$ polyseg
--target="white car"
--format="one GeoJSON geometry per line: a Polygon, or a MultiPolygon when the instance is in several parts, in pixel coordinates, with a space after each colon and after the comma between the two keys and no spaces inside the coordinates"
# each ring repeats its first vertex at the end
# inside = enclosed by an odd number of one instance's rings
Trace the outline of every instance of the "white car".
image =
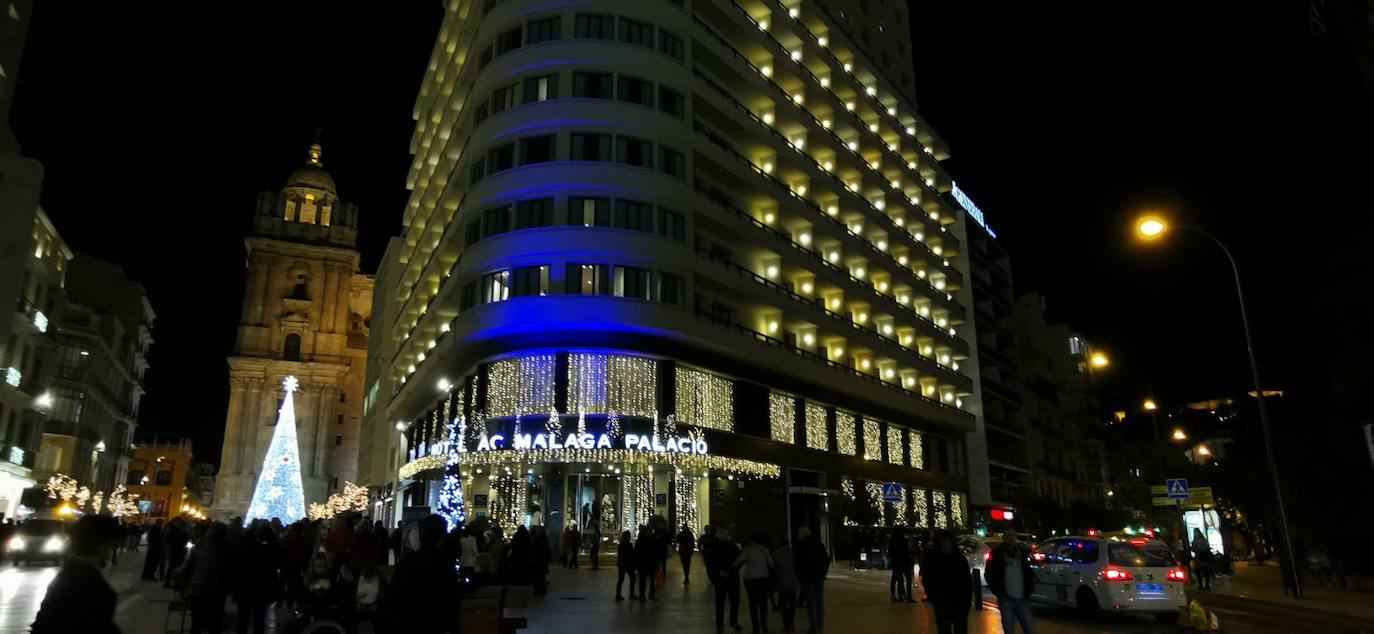
{"type": "Polygon", "coordinates": [[[1036,582],[1031,599],[1041,602],[1074,607],[1087,611],[1105,610],[1119,612],[1153,613],[1161,622],[1174,622],[1186,604],[1188,572],[1180,566],[1165,543],[1157,540],[1141,539],[1121,541],[1095,537],[1064,537],[1045,541],[1033,557],[1036,582]]]}

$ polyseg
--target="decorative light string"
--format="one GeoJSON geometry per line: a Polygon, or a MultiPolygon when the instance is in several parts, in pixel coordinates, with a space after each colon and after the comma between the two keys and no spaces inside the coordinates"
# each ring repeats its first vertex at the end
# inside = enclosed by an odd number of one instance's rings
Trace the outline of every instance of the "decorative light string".
{"type": "Polygon", "coordinates": [[[774,441],[792,444],[796,443],[795,414],[796,399],[791,395],[784,393],[769,391],[769,409],[771,437],[774,441]]]}
{"type": "Polygon", "coordinates": [[[632,416],[653,416],[655,411],[657,388],[657,363],[649,359],[619,355],[607,355],[605,379],[607,396],[606,401],[607,411],[632,416]]]}
{"type": "Polygon", "coordinates": [[[908,437],[910,460],[910,466],[917,469],[925,469],[925,462],[923,446],[923,434],[914,430],[908,430],[908,437]]]}
{"type": "Polygon", "coordinates": [[[698,497],[697,493],[698,479],[683,473],[679,468],[673,475],[673,481],[675,500],[676,519],[679,524],[686,523],[695,533],[700,531],[698,508],[698,497]]]}
{"type": "Polygon", "coordinates": [[[733,407],[733,382],[713,374],[684,366],[678,365],[676,371],[676,410],[677,420],[685,424],[726,431],[734,432],[733,407]]]}
{"type": "Polygon", "coordinates": [[[551,354],[540,354],[495,361],[488,366],[487,412],[490,417],[497,418],[546,411],[554,407],[555,373],[555,356],[551,354]]]}
{"type": "Polygon", "coordinates": [[[904,430],[889,423],[886,426],[887,436],[886,440],[887,452],[887,460],[890,464],[899,465],[903,464],[903,455],[904,447],[903,438],[904,430]]]}
{"type": "Polygon", "coordinates": [[[863,458],[866,460],[882,460],[881,426],[879,422],[864,416],[862,423],[862,427],[864,446],[864,453],[863,458]]]}
{"type": "MultiPolygon", "coordinates": [[[[853,480],[847,476],[841,476],[841,490],[844,496],[852,503],[856,503],[855,489],[853,480]]],[[[842,516],[842,525],[849,526],[857,526],[859,525],[846,515],[842,516]]]]}
{"type": "Polygon", "coordinates": [[[949,492],[950,506],[950,522],[952,527],[961,528],[966,525],[963,497],[959,492],[949,492]]]}
{"type": "Polygon", "coordinates": [[[652,472],[652,467],[648,467],[649,474],[636,476],[635,481],[635,504],[636,514],[635,518],[637,526],[647,524],[649,519],[653,516],[653,486],[654,476],[652,472]]]}
{"type": "MultiPolygon", "coordinates": [[[[511,465],[527,463],[623,463],[648,466],[665,465],[691,470],[721,471],[735,476],[750,479],[779,478],[781,469],[778,465],[722,456],[665,452],[652,452],[622,449],[533,449],[528,450],[468,451],[461,462],[465,465],[511,465]]],[[[421,472],[444,467],[446,456],[424,456],[400,466],[399,474],[402,479],[410,479],[421,472]]]]}
{"type": "Polygon", "coordinates": [[[913,504],[915,512],[915,525],[921,527],[929,528],[931,526],[927,490],[923,488],[914,488],[911,490],[913,498],[913,504]]]}
{"type": "Polygon", "coordinates": [[[910,526],[909,507],[906,493],[899,498],[899,501],[891,504],[893,511],[893,526],[910,526]]]}
{"type": "Polygon", "coordinates": [[[857,448],[855,427],[857,420],[855,415],[836,409],[836,444],[838,453],[851,456],[857,455],[857,448]]]}
{"type": "Polygon", "coordinates": [[[944,491],[932,491],[933,524],[936,529],[944,529],[949,527],[949,516],[946,495],[944,491]]]}
{"type": "MultiPolygon", "coordinates": [[[[439,497],[438,514],[445,519],[450,531],[456,526],[463,525],[466,521],[464,498],[459,467],[459,452],[451,449],[445,455],[443,479],[439,497]]],[[[448,435],[450,449],[458,444],[461,437],[462,416],[448,424],[448,435]]]]}
{"type": "Polygon", "coordinates": [[[826,409],[822,406],[806,401],[804,413],[806,432],[806,446],[811,449],[828,450],[829,446],[826,419],[826,409]]]}

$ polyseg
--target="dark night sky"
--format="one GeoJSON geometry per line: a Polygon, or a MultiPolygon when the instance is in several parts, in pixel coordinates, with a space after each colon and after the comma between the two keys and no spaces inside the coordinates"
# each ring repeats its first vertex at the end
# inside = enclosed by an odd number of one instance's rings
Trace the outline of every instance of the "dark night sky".
{"type": "MultiPolygon", "coordinates": [[[[1374,160],[1374,112],[1353,55],[1337,37],[1313,35],[1304,2],[1261,9],[1241,2],[1010,3],[918,2],[912,6],[919,109],[953,147],[946,167],[979,204],[1012,253],[1018,293],[1039,289],[1048,296],[1052,319],[1069,323],[1110,351],[1117,363],[1105,383],[1110,401],[1142,395],[1148,380],[1165,399],[1203,398],[1247,386],[1244,350],[1225,261],[1205,245],[1189,239],[1151,252],[1130,245],[1125,227],[1133,208],[1160,203],[1232,244],[1246,276],[1268,381],[1316,401],[1329,397],[1327,359],[1346,345],[1340,333],[1360,326],[1329,290],[1355,283],[1368,288],[1368,216],[1374,160]],[[1332,273],[1330,262],[1351,258],[1357,263],[1332,273]]],[[[330,2],[94,4],[77,9],[41,2],[33,18],[11,123],[28,153],[47,165],[43,204],[72,249],[119,261],[148,288],[158,320],[138,438],[191,437],[206,460],[218,456],[227,392],[224,356],[232,345],[242,292],[244,238],[259,190],[275,189],[302,160],[315,128],[323,128],[324,160],[345,198],[360,205],[364,270],[373,271],[387,237],[399,232],[414,98],[442,13],[439,1],[375,4],[330,2]]]]}

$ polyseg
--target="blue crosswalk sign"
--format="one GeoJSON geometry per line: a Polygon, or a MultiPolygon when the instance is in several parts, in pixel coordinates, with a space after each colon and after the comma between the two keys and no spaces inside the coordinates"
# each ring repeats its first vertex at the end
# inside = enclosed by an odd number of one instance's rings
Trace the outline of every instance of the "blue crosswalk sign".
{"type": "Polygon", "coordinates": [[[890,482],[882,485],[883,502],[894,503],[902,502],[903,493],[901,484],[890,482]]]}
{"type": "Polygon", "coordinates": [[[1179,478],[1177,479],[1166,479],[1166,490],[1169,498],[1176,500],[1185,500],[1190,498],[1188,480],[1179,478]]]}

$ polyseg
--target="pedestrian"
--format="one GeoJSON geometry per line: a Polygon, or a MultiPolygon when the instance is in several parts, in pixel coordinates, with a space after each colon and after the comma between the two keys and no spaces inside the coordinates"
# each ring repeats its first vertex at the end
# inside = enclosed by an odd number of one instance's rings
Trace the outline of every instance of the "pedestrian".
{"type": "Polygon", "coordinates": [[[519,525],[516,530],[510,542],[509,554],[507,558],[506,567],[510,583],[514,585],[525,585],[529,583],[529,568],[531,545],[530,534],[525,526],[519,525]]]}
{"type": "Polygon", "coordinates": [[[898,526],[892,529],[886,555],[891,572],[889,586],[891,602],[913,602],[911,582],[912,566],[910,547],[902,527],[898,526]]]}
{"type": "Polygon", "coordinates": [[[305,576],[310,562],[312,544],[306,533],[308,524],[302,520],[290,525],[281,540],[286,595],[293,605],[298,603],[305,597],[305,576]]]}
{"type": "Polygon", "coordinates": [[[922,565],[922,582],[933,609],[937,634],[965,634],[967,630],[969,609],[972,601],[972,580],[967,559],[957,548],[953,536],[946,532],[936,533],[933,544],[929,545],[922,565]]]}
{"type": "Polygon", "coordinates": [[[141,579],[151,581],[160,580],[160,570],[164,562],[165,552],[163,539],[164,533],[162,524],[154,520],[147,529],[148,545],[145,553],[144,564],[141,579]]]}
{"type": "Polygon", "coordinates": [[[688,585],[690,580],[690,575],[691,563],[696,542],[694,537],[688,524],[684,522],[676,538],[678,554],[683,573],[683,585],[688,585]]]}
{"type": "Polygon", "coordinates": [[[650,600],[657,601],[656,574],[661,559],[658,553],[658,541],[654,531],[648,523],[640,526],[635,545],[635,559],[639,576],[639,600],[643,602],[650,600]]]}
{"type": "Polygon", "coordinates": [[[459,541],[459,573],[464,578],[471,579],[475,574],[475,569],[478,557],[478,542],[475,531],[470,527],[465,527],[459,541]]]}
{"type": "Polygon", "coordinates": [[[570,523],[564,530],[562,542],[562,546],[564,554],[564,567],[570,569],[578,569],[578,558],[581,539],[580,534],[575,523],[570,523]]]}
{"type": "Polygon", "coordinates": [[[382,521],[378,520],[373,523],[372,531],[374,538],[374,546],[376,550],[375,561],[380,568],[389,565],[390,545],[390,536],[382,521]]]}
{"type": "Polygon", "coordinates": [[[786,534],[778,536],[778,545],[772,553],[773,565],[773,579],[778,598],[778,607],[783,623],[782,632],[794,632],[794,623],[797,604],[797,595],[800,588],[800,584],[796,570],[795,557],[786,534]]]}
{"type": "Polygon", "coordinates": [[[530,562],[530,574],[535,593],[542,595],[546,593],[547,587],[547,576],[550,570],[551,550],[550,539],[545,526],[536,524],[532,532],[530,562]]]}
{"type": "Polygon", "coordinates": [[[742,567],[742,575],[749,606],[749,615],[751,623],[751,631],[756,633],[766,630],[771,577],[773,564],[771,554],[764,543],[766,539],[762,533],[756,532],[747,537],[744,547],[731,564],[737,568],[742,567]]]}
{"type": "Polygon", "coordinates": [[[254,634],[265,634],[268,608],[281,598],[281,576],[283,560],[282,546],[270,524],[263,520],[253,520],[242,539],[240,549],[236,554],[233,567],[237,572],[234,579],[234,599],[237,605],[236,634],[244,634],[251,629],[254,634]]]}
{"type": "Polygon", "coordinates": [[[1020,623],[1023,634],[1034,634],[1033,624],[1029,600],[1036,579],[1030,565],[1030,550],[1015,530],[1007,530],[1003,535],[1003,542],[993,549],[986,565],[986,575],[989,588],[997,598],[1004,634],[1015,634],[1016,622],[1020,623]]]}
{"type": "Polygon", "coordinates": [[[630,584],[630,600],[637,598],[636,591],[636,571],[635,548],[629,531],[622,531],[617,549],[617,568],[616,601],[623,601],[622,584],[628,576],[630,584]]]}
{"type": "Polygon", "coordinates": [[[381,612],[382,601],[386,595],[386,580],[378,573],[378,567],[375,562],[369,562],[362,569],[357,579],[354,590],[354,598],[352,614],[350,619],[351,631],[357,631],[357,626],[362,622],[369,622],[376,632],[383,624],[383,618],[381,612]]]}
{"type": "Polygon", "coordinates": [[[1211,583],[1214,572],[1214,556],[1209,543],[1202,530],[1194,527],[1191,544],[1194,560],[1194,574],[1198,590],[1210,590],[1211,583]]]}
{"type": "Polygon", "coordinates": [[[708,575],[712,580],[715,603],[715,617],[717,633],[724,630],[725,605],[728,600],[730,608],[730,626],[737,631],[741,629],[738,619],[740,596],[740,583],[739,570],[733,563],[742,551],[731,539],[729,533],[725,528],[718,528],[711,542],[705,561],[708,575]]]}
{"type": "Polygon", "coordinates": [[[798,532],[798,545],[796,551],[797,571],[809,621],[808,632],[814,633],[822,630],[824,622],[824,581],[830,565],[830,556],[824,544],[814,535],[808,527],[802,526],[798,532]]]}
{"type": "Polygon", "coordinates": [[[390,538],[391,542],[392,558],[398,565],[401,559],[404,545],[404,522],[398,521],[395,528],[391,533],[390,538]]]}
{"type": "Polygon", "coordinates": [[[593,522],[592,527],[592,532],[589,547],[589,556],[591,560],[591,570],[599,570],[599,555],[602,536],[599,522],[593,522]]]}
{"type": "Polygon", "coordinates": [[[170,588],[173,580],[173,572],[181,567],[186,557],[190,534],[186,522],[180,516],[168,522],[166,526],[166,533],[163,540],[165,552],[165,565],[161,574],[165,588],[170,588]]]}
{"type": "Polygon", "coordinates": [[[445,528],[445,521],[437,515],[430,515],[416,522],[413,542],[407,545],[407,551],[398,563],[392,580],[389,605],[391,621],[395,626],[389,630],[399,632],[457,632],[457,609],[436,609],[436,606],[452,606],[459,592],[458,578],[453,561],[444,557],[440,544],[445,528]]]}
{"type": "Polygon", "coordinates": [[[112,519],[104,516],[88,515],[78,519],[69,532],[69,552],[60,570],[48,586],[31,630],[34,634],[105,633],[117,634],[119,630],[114,621],[117,594],[103,576],[101,568],[108,559],[107,553],[114,528],[112,519]]]}
{"type": "Polygon", "coordinates": [[[175,573],[177,590],[187,597],[191,610],[191,634],[204,632],[218,634],[222,631],[226,596],[228,591],[231,560],[226,525],[216,522],[211,524],[184,563],[175,573]]]}

